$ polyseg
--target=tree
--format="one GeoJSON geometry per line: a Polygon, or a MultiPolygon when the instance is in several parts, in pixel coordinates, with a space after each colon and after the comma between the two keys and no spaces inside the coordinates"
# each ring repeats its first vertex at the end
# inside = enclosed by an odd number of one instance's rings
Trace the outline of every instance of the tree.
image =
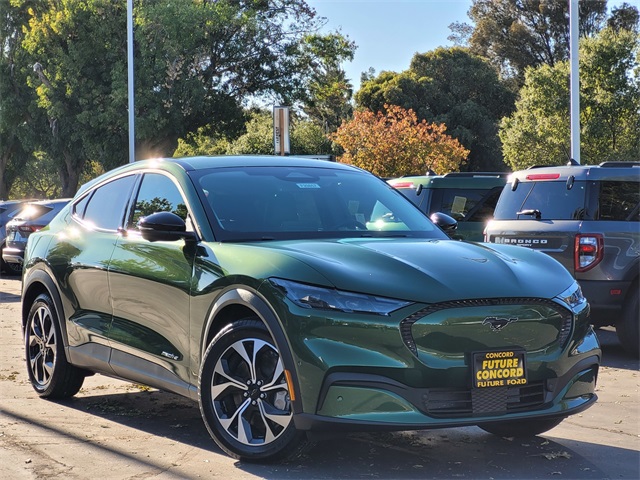
{"type": "MultiPolygon", "coordinates": [[[[135,39],[136,158],[170,155],[175,149],[178,139],[203,127],[219,136],[238,135],[244,124],[243,102],[249,97],[297,98],[305,73],[291,75],[302,60],[299,45],[318,25],[314,11],[302,0],[283,0],[240,2],[236,0],[194,0],[179,2],[168,0],[136,0],[134,7],[135,39]]],[[[127,162],[126,3],[107,0],[57,0],[33,3],[23,45],[37,60],[29,84],[36,90],[40,107],[45,110],[50,123],[42,143],[50,158],[59,159],[63,195],[74,194],[86,159],[98,160],[107,168],[127,162]]],[[[12,0],[25,5],[31,0],[12,0]]]]}
{"type": "Polygon", "coordinates": [[[12,185],[19,173],[30,158],[34,140],[34,134],[43,119],[34,108],[36,95],[25,83],[30,62],[26,51],[20,47],[23,37],[22,28],[27,22],[28,15],[26,9],[12,4],[10,0],[0,0],[0,199],[7,199],[12,185]]]}
{"type": "MultiPolygon", "coordinates": [[[[580,45],[581,164],[598,163],[609,160],[636,160],[640,155],[640,38],[637,33],[626,30],[616,31],[608,28],[592,39],[583,39],[580,45]]],[[[545,65],[527,70],[525,83],[513,114],[502,121],[499,138],[503,141],[505,158],[514,170],[541,164],[555,165],[567,162],[570,156],[569,62],[560,62],[553,66],[545,65]]]]}
{"type": "Polygon", "coordinates": [[[465,167],[473,171],[503,169],[501,146],[497,135],[500,118],[512,112],[514,96],[499,78],[496,72],[486,61],[462,48],[438,48],[438,49],[414,56],[408,70],[401,73],[383,72],[376,78],[364,83],[355,96],[357,106],[366,108],[375,112],[384,110],[384,104],[397,105],[414,111],[419,119],[447,125],[448,133],[470,150],[469,162],[465,167]]]}
{"type": "MultiPolygon", "coordinates": [[[[467,40],[472,52],[489,60],[501,73],[504,79],[514,79],[516,89],[523,85],[526,67],[546,64],[552,66],[569,58],[569,2],[557,0],[474,0],[468,14],[475,26],[458,22],[450,25],[453,35],[449,38],[461,45],[467,40]]],[[[581,38],[592,37],[607,25],[607,0],[602,0],[579,1],[579,34],[581,38]]],[[[638,9],[626,3],[613,9],[609,22],[625,29],[630,29],[632,24],[637,22],[638,9]]]]}
{"type": "Polygon", "coordinates": [[[430,169],[437,173],[444,173],[458,170],[469,153],[459,142],[445,133],[446,125],[429,124],[425,120],[420,121],[414,112],[395,105],[385,105],[384,112],[373,113],[369,110],[355,111],[353,120],[342,124],[331,138],[345,150],[339,160],[365,169],[381,177],[387,177],[423,173],[430,169]]]}
{"type": "Polygon", "coordinates": [[[342,122],[351,116],[353,110],[350,102],[353,94],[352,84],[346,79],[345,71],[341,67],[342,62],[352,60],[355,52],[355,44],[339,33],[331,33],[323,36],[315,34],[307,36],[300,45],[301,55],[301,63],[297,70],[307,72],[300,98],[302,111],[314,122],[320,126],[327,133],[334,132],[342,122]]]}

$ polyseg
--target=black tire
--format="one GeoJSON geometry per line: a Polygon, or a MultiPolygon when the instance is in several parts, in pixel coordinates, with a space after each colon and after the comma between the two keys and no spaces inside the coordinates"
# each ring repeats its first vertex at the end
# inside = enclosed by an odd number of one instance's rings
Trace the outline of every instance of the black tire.
{"type": "Polygon", "coordinates": [[[541,434],[558,426],[565,418],[554,418],[552,419],[541,419],[519,420],[492,423],[488,423],[477,425],[482,429],[497,436],[506,437],[532,437],[541,434]]]}
{"type": "Polygon", "coordinates": [[[640,331],[639,304],[638,283],[635,283],[631,288],[627,299],[626,299],[620,319],[616,323],[616,333],[619,340],[625,351],[637,358],[640,356],[640,331]]]}
{"type": "Polygon", "coordinates": [[[202,417],[210,434],[219,447],[232,457],[240,460],[258,462],[271,462],[298,456],[306,444],[305,434],[296,430],[293,421],[293,411],[281,356],[263,323],[256,319],[243,319],[227,326],[211,342],[204,355],[199,376],[199,401],[202,417]]]}
{"type": "Polygon", "coordinates": [[[25,329],[25,344],[27,369],[30,381],[34,389],[40,397],[52,399],[68,398],[76,394],[82,386],[86,372],[68,363],[65,355],[59,321],[52,301],[48,294],[40,294],[33,303],[29,312],[25,329]]]}

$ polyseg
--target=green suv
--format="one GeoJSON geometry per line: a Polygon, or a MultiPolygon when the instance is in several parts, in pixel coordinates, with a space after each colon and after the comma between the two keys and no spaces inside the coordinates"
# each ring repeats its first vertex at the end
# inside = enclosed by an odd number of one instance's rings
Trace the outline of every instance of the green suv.
{"type": "Polygon", "coordinates": [[[486,238],[488,242],[529,247],[546,253],[561,262],[579,282],[591,306],[591,320],[596,326],[615,325],[620,342],[632,354],[638,355],[640,318],[638,305],[640,262],[640,162],[607,162],[599,165],[567,166],[536,168],[515,172],[510,178],[501,195],[492,220],[486,228],[486,238]]]}
{"type": "Polygon", "coordinates": [[[480,172],[459,172],[439,175],[409,176],[388,180],[388,183],[399,191],[429,216],[439,212],[450,216],[458,222],[453,238],[461,240],[482,241],[484,229],[488,220],[492,218],[493,212],[500,194],[506,182],[508,173],[480,172]]]}
{"type": "Polygon", "coordinates": [[[28,237],[21,298],[27,375],[38,395],[49,399],[69,397],[79,392],[85,376],[98,372],[184,395],[199,403],[205,425],[219,447],[236,458],[265,461],[296,454],[314,432],[409,430],[475,425],[501,436],[535,435],[551,429],[568,416],[583,411],[596,401],[595,388],[601,355],[598,340],[588,320],[589,307],[575,279],[557,262],[543,253],[511,246],[453,241],[400,194],[377,176],[344,164],[291,157],[239,156],[139,161],[114,170],[86,185],[48,227],[28,237]]]}

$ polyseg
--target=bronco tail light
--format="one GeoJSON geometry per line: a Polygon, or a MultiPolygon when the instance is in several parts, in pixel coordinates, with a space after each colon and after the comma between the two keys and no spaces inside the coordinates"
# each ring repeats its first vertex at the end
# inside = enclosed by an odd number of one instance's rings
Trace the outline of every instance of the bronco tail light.
{"type": "Polygon", "coordinates": [[[603,258],[604,243],[602,234],[577,234],[575,240],[575,249],[574,266],[576,272],[584,272],[596,266],[603,258]]]}

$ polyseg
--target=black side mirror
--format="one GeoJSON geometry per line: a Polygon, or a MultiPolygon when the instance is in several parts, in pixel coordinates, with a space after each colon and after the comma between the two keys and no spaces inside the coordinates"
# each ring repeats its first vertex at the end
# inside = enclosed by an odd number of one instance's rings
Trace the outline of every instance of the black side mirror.
{"type": "Polygon", "coordinates": [[[175,241],[180,239],[191,240],[195,240],[196,237],[194,232],[187,232],[185,221],[173,212],[157,212],[142,218],[138,222],[137,226],[143,238],[151,242],[158,241],[175,241]]]}
{"type": "Polygon", "coordinates": [[[443,230],[447,235],[451,237],[455,232],[459,223],[452,217],[448,215],[441,212],[434,212],[430,217],[431,221],[443,230]]]}

